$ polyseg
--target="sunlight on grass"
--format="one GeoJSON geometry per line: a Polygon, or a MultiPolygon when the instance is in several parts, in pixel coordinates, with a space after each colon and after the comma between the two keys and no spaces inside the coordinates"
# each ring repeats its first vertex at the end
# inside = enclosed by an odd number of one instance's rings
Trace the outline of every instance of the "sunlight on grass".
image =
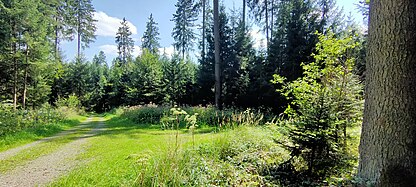
{"type": "Polygon", "coordinates": [[[26,144],[38,140],[51,136],[65,130],[67,130],[79,124],[87,119],[87,117],[78,115],[70,118],[61,122],[56,123],[52,124],[47,124],[33,128],[27,129],[23,131],[3,136],[0,137],[0,152],[26,144]]]}
{"type": "MultiPolygon", "coordinates": [[[[174,131],[163,131],[157,126],[148,125],[144,126],[135,125],[128,121],[122,120],[111,120],[107,122],[107,130],[98,136],[93,138],[90,143],[92,145],[85,154],[78,159],[91,160],[86,166],[76,169],[68,175],[51,184],[51,186],[64,186],[85,185],[108,186],[132,185],[137,178],[139,170],[138,165],[139,160],[161,154],[167,150],[175,147],[175,141],[174,131]]],[[[195,135],[195,143],[209,142],[218,137],[220,134],[204,133],[195,135]]],[[[181,132],[178,141],[180,146],[192,146],[192,135],[181,132]]]]}
{"type": "Polygon", "coordinates": [[[0,173],[4,173],[13,169],[20,165],[23,165],[41,156],[49,154],[57,150],[66,144],[77,139],[87,132],[91,130],[92,122],[86,126],[80,129],[78,129],[73,132],[51,140],[48,140],[20,152],[18,154],[6,159],[0,161],[0,173]]]}

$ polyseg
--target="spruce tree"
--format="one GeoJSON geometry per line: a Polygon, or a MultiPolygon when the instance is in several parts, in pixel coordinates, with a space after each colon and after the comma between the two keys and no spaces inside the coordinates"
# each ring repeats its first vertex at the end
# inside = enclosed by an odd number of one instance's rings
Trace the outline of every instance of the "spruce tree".
{"type": "Polygon", "coordinates": [[[159,32],[158,23],[155,22],[153,18],[152,14],[151,14],[146,25],[146,30],[142,38],[142,49],[145,49],[154,54],[158,54],[160,46],[159,39],[160,41],[159,35],[160,33],[159,32]]]}
{"type": "Polygon", "coordinates": [[[121,28],[120,26],[116,35],[116,39],[115,41],[117,45],[117,48],[119,56],[118,58],[121,63],[125,64],[129,61],[130,61],[132,57],[132,53],[134,48],[134,42],[132,38],[131,37],[132,34],[128,25],[126,24],[128,23],[126,19],[124,17],[123,20],[121,23],[121,28]]]}
{"type": "Polygon", "coordinates": [[[77,42],[77,52],[78,58],[80,58],[81,52],[81,48],[84,49],[88,47],[90,43],[92,43],[96,39],[95,33],[96,29],[95,22],[98,20],[94,20],[93,17],[95,10],[92,4],[92,0],[68,0],[67,11],[70,11],[69,16],[70,21],[70,25],[76,34],[77,42]]]}
{"type": "Polygon", "coordinates": [[[192,0],[178,0],[175,6],[177,9],[173,15],[173,19],[171,20],[175,22],[175,26],[173,29],[172,36],[175,41],[174,46],[176,50],[180,51],[182,58],[185,58],[186,53],[192,50],[194,44],[195,36],[194,30],[193,30],[195,26],[195,22],[198,18],[198,5],[192,0]]]}

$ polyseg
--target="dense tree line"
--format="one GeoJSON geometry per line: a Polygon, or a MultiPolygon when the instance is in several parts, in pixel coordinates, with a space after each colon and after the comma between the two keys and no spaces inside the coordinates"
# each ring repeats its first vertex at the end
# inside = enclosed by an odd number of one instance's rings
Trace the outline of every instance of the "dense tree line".
{"type": "MultiPolygon", "coordinates": [[[[116,59],[106,59],[105,54],[100,51],[90,63],[82,53],[82,49],[94,41],[95,21],[92,17],[95,10],[89,0],[73,0],[69,1],[59,0],[50,1],[30,0],[19,1],[11,0],[1,0],[0,5],[0,48],[1,73],[0,84],[1,102],[10,103],[16,108],[24,108],[28,106],[35,108],[46,102],[53,104],[60,99],[73,95],[77,96],[87,109],[101,112],[123,105],[135,105],[151,103],[161,104],[202,105],[214,104],[215,68],[215,51],[214,22],[212,6],[209,1],[178,0],[176,6],[177,10],[172,19],[176,24],[172,32],[176,53],[172,57],[160,52],[159,33],[157,21],[150,14],[144,33],[141,47],[143,52],[137,57],[133,57],[134,42],[125,18],[121,23],[115,39],[119,55],[116,59]],[[68,62],[64,62],[60,54],[60,41],[77,39],[78,57],[68,62]],[[196,63],[189,57],[195,43],[201,51],[196,63]],[[198,43],[194,42],[197,36],[199,22],[201,22],[201,36],[198,43]],[[202,13],[202,21],[197,17],[202,13]]],[[[317,33],[333,32],[335,36],[343,36],[347,30],[354,30],[356,41],[362,44],[364,40],[358,27],[351,24],[343,24],[344,18],[332,0],[306,0],[284,1],[266,0],[260,1],[253,0],[245,2],[243,10],[230,10],[220,5],[218,18],[219,32],[220,86],[221,90],[220,101],[225,107],[262,107],[282,111],[289,101],[276,91],[277,85],[270,83],[275,73],[291,81],[303,76],[302,63],[308,64],[314,60],[312,56],[318,41],[317,33]],[[253,30],[246,16],[246,5],[249,14],[264,31],[266,39],[264,48],[255,48],[253,39],[249,33],[253,30]]],[[[362,59],[360,51],[356,51],[357,59],[362,59]]],[[[363,73],[362,69],[356,72],[363,73]]]]}

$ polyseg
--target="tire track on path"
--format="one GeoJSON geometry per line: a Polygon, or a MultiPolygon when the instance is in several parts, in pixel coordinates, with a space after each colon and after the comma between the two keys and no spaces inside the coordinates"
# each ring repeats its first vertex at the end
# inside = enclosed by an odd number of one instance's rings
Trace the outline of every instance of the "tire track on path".
{"type": "Polygon", "coordinates": [[[0,160],[4,160],[14,156],[21,152],[22,151],[33,147],[41,143],[45,142],[52,141],[60,137],[75,133],[79,130],[88,127],[88,124],[91,122],[92,118],[88,118],[87,120],[81,123],[81,125],[59,133],[53,136],[49,137],[30,143],[14,148],[1,152],[0,153],[0,160]]]}
{"type": "Polygon", "coordinates": [[[100,119],[92,130],[78,137],[73,141],[65,145],[56,151],[50,154],[42,156],[26,164],[27,165],[20,166],[11,171],[10,171],[3,175],[0,174],[0,186],[8,187],[21,186],[43,186],[51,182],[55,179],[64,174],[68,172],[77,166],[83,163],[82,160],[75,160],[76,157],[86,150],[88,139],[98,134],[103,129],[104,123],[102,119],[100,119]]]}

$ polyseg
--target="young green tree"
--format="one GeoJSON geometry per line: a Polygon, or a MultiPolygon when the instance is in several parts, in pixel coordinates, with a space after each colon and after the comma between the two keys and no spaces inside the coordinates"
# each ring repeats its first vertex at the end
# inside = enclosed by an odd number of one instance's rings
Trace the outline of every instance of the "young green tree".
{"type": "Polygon", "coordinates": [[[191,62],[182,60],[178,55],[174,55],[171,60],[167,59],[163,60],[162,69],[163,67],[163,84],[165,96],[164,101],[172,104],[192,104],[193,96],[190,89],[192,89],[195,83],[195,76],[196,70],[195,65],[191,62]]]}
{"type": "Polygon", "coordinates": [[[158,55],[152,53],[145,50],[133,63],[129,64],[129,68],[130,70],[127,76],[130,81],[125,83],[126,98],[126,102],[131,105],[154,103],[160,104],[163,99],[162,81],[163,75],[162,64],[160,60],[158,55]]]}
{"type": "Polygon", "coordinates": [[[100,51],[98,55],[95,55],[90,66],[89,95],[90,93],[87,106],[97,112],[101,112],[105,111],[109,109],[108,102],[109,95],[108,90],[109,73],[106,57],[103,51],[100,51]]]}
{"type": "Polygon", "coordinates": [[[123,19],[116,35],[116,39],[115,41],[117,45],[117,48],[119,56],[118,58],[121,63],[125,64],[132,59],[132,54],[134,47],[134,42],[132,38],[131,37],[132,33],[129,28],[127,20],[124,17],[123,19]]]}
{"type": "Polygon", "coordinates": [[[182,58],[185,58],[186,53],[192,50],[194,44],[195,36],[194,30],[193,30],[195,26],[195,22],[198,18],[198,8],[199,4],[196,3],[192,0],[180,0],[174,5],[177,9],[173,15],[173,19],[171,20],[175,22],[175,27],[173,28],[172,35],[175,41],[174,46],[176,50],[180,51],[182,58]]]}
{"type": "Polygon", "coordinates": [[[146,30],[142,38],[142,49],[145,49],[154,54],[158,54],[159,52],[159,48],[161,47],[159,41],[160,40],[159,35],[160,34],[159,32],[158,23],[155,22],[153,18],[153,15],[151,14],[146,25],[146,30]]]}
{"type": "Polygon", "coordinates": [[[306,181],[314,182],[317,186],[325,179],[334,174],[340,174],[344,169],[353,167],[350,163],[351,158],[347,145],[348,138],[347,127],[357,126],[361,120],[362,116],[362,87],[359,81],[358,76],[353,73],[355,58],[351,52],[357,45],[351,36],[338,39],[331,31],[325,35],[319,35],[319,42],[316,47],[317,53],[313,56],[315,61],[308,64],[302,64],[305,76],[289,83],[285,83],[285,78],[281,76],[275,75],[274,82],[283,83],[283,88],[279,90],[281,92],[292,101],[284,113],[290,118],[287,122],[289,142],[282,142],[291,153],[291,157],[282,168],[295,168],[293,167],[287,167],[287,163],[292,166],[294,159],[305,161],[304,166],[297,170],[292,171],[286,176],[281,176],[281,180],[287,180],[299,185],[306,181]]]}

